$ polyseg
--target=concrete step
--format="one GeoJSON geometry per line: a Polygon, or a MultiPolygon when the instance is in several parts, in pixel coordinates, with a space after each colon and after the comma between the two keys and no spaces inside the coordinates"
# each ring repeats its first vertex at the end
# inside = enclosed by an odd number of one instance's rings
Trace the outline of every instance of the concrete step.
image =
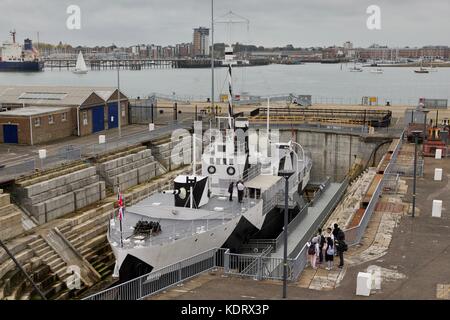
{"type": "Polygon", "coordinates": [[[47,243],[43,240],[40,244],[36,245],[29,245],[29,248],[33,249],[36,253],[39,249],[40,250],[44,248],[47,247],[47,243]]]}
{"type": "MultiPolygon", "coordinates": [[[[52,257],[57,255],[57,253],[51,248],[52,250],[49,251],[44,254],[40,257],[43,261],[47,261],[52,257]]],[[[48,244],[46,245],[50,248],[48,244]]]]}
{"type": "Polygon", "coordinates": [[[38,250],[35,250],[36,255],[40,257],[44,255],[49,252],[53,251],[53,249],[48,245],[47,245],[42,248],[38,250]]]}
{"type": "Polygon", "coordinates": [[[66,289],[66,285],[63,283],[59,281],[57,282],[56,282],[45,291],[44,294],[46,297],[50,297],[55,295],[62,291],[62,290],[66,289]]]}
{"type": "Polygon", "coordinates": [[[67,266],[66,261],[65,263],[62,259],[61,262],[55,265],[53,269],[56,272],[62,269],[65,270],[67,270],[67,266]]]}
{"type": "MultiPolygon", "coordinates": [[[[23,264],[27,261],[31,259],[34,255],[33,251],[30,249],[26,249],[22,251],[15,255],[15,259],[21,264],[23,264]]],[[[11,259],[6,261],[0,265],[0,279],[1,279],[5,276],[7,272],[15,268],[16,266],[14,262],[11,259]]]]}
{"type": "Polygon", "coordinates": [[[97,245],[103,243],[107,241],[106,234],[105,235],[102,231],[100,234],[96,236],[85,242],[84,243],[84,244],[77,248],[79,251],[80,252],[87,248],[91,248],[94,250],[97,245]]]}
{"type": "Polygon", "coordinates": [[[78,235],[90,229],[94,226],[101,224],[107,224],[108,221],[110,216],[110,212],[103,212],[95,217],[88,220],[80,224],[73,227],[70,233],[65,234],[66,237],[67,235],[67,239],[71,238],[73,234],[74,235],[78,235]]]}
{"type": "Polygon", "coordinates": [[[30,248],[38,249],[41,246],[46,243],[44,239],[43,238],[39,236],[36,240],[29,242],[28,245],[30,248]]]}
{"type": "Polygon", "coordinates": [[[60,266],[61,262],[64,263],[64,262],[58,255],[57,258],[53,259],[52,261],[48,263],[48,265],[52,270],[56,270],[55,267],[60,266]]]}
{"type": "Polygon", "coordinates": [[[95,238],[98,236],[106,236],[107,229],[107,225],[100,225],[91,229],[85,233],[80,235],[75,241],[75,242],[78,240],[82,240],[82,244],[75,248],[80,251],[84,249],[87,245],[87,244],[91,242],[91,239],[95,238]]]}
{"type": "MultiPolygon", "coordinates": [[[[5,244],[8,248],[8,249],[13,255],[17,255],[20,252],[28,248],[28,245],[33,241],[38,239],[38,235],[32,235],[34,236],[19,237],[21,238],[14,239],[11,241],[6,242],[5,244]]],[[[0,265],[4,263],[6,261],[10,260],[10,258],[3,248],[0,248],[0,265]]]]}
{"type": "Polygon", "coordinates": [[[69,224],[66,225],[62,227],[58,228],[60,232],[64,234],[68,232],[72,229],[72,226],[69,224]]]}

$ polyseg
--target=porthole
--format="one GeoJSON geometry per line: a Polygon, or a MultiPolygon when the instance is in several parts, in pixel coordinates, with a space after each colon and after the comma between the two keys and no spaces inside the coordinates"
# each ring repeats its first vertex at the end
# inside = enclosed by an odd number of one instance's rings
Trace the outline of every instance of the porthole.
{"type": "Polygon", "coordinates": [[[214,166],[209,166],[208,169],[207,168],[209,174],[214,174],[216,171],[216,167],[214,166]]]}
{"type": "Polygon", "coordinates": [[[228,175],[233,176],[235,174],[235,170],[236,171],[234,167],[231,166],[227,168],[227,171],[228,175]]]}

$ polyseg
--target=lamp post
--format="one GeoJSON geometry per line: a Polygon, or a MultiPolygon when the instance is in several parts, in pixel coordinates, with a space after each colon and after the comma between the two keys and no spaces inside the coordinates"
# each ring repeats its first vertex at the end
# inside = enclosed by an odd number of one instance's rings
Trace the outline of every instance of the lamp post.
{"type": "Polygon", "coordinates": [[[424,114],[424,124],[423,135],[422,152],[424,152],[425,145],[425,141],[427,141],[427,114],[431,111],[427,109],[423,109],[422,111],[424,114]]]}
{"type": "MultiPolygon", "coordinates": [[[[278,171],[280,176],[284,177],[285,181],[285,196],[284,225],[283,232],[284,238],[283,269],[283,299],[287,298],[287,257],[288,235],[288,224],[289,202],[288,204],[289,198],[289,178],[294,174],[294,170],[289,169],[285,168],[286,169],[278,171]]],[[[286,150],[291,150],[290,145],[280,145],[279,148],[286,150]]],[[[287,152],[286,154],[285,166],[288,161],[287,158],[287,152]]]]}
{"type": "Polygon", "coordinates": [[[412,194],[413,200],[412,216],[414,219],[415,215],[416,193],[416,185],[417,165],[417,152],[418,138],[422,131],[418,130],[413,130],[412,133],[414,137],[415,148],[414,149],[414,167],[413,190],[413,196],[412,194]]]}
{"type": "Polygon", "coordinates": [[[120,98],[120,60],[116,63],[118,64],[117,73],[117,101],[118,119],[118,133],[120,139],[122,137],[121,130],[121,120],[122,114],[120,98]]]}

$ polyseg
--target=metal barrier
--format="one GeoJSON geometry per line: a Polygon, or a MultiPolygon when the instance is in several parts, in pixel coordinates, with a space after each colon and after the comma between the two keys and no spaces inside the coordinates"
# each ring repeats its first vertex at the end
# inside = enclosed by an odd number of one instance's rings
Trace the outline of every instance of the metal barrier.
{"type": "Polygon", "coordinates": [[[363,216],[361,220],[357,226],[344,230],[346,238],[346,243],[350,246],[358,244],[361,240],[364,234],[366,228],[374,211],[379,198],[383,191],[386,182],[390,180],[392,174],[395,173],[396,168],[395,163],[396,161],[403,142],[403,132],[401,136],[397,145],[392,154],[390,161],[385,170],[382,179],[378,183],[376,188],[366,208],[363,216]]]}
{"type": "Polygon", "coordinates": [[[207,272],[217,267],[223,266],[225,249],[214,248],[174,264],[152,272],[102,291],[83,299],[84,300],[140,300],[149,296],[153,295],[181,282],[191,278],[202,273],[207,272]]]}
{"type": "Polygon", "coordinates": [[[76,161],[81,159],[81,149],[76,147],[69,145],[50,152],[49,151],[45,159],[41,159],[37,156],[24,160],[16,164],[10,165],[0,168],[0,176],[3,181],[11,180],[34,172],[39,169],[40,170],[45,170],[50,169],[67,162],[76,161]]]}

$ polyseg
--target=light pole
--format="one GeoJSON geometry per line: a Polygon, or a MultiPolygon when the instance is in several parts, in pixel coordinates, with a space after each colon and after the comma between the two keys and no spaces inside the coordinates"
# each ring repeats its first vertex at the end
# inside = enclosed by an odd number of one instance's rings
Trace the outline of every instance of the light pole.
{"type": "Polygon", "coordinates": [[[122,113],[120,99],[120,60],[118,61],[117,76],[117,91],[118,89],[117,98],[118,120],[118,133],[120,139],[121,137],[121,121],[122,113]]]}
{"type": "Polygon", "coordinates": [[[416,185],[417,165],[417,152],[418,138],[422,131],[418,130],[413,130],[412,133],[414,137],[415,148],[414,149],[414,165],[413,176],[414,174],[413,183],[413,196],[412,194],[413,200],[412,216],[414,219],[415,215],[416,193],[416,185]]]}
{"type": "Polygon", "coordinates": [[[425,149],[425,142],[427,139],[427,114],[431,111],[427,109],[423,109],[422,111],[424,114],[424,123],[423,136],[422,151],[423,153],[425,149]]]}
{"type": "MultiPolygon", "coordinates": [[[[288,235],[288,222],[289,202],[288,204],[289,198],[289,178],[294,174],[294,170],[285,169],[279,172],[280,176],[284,177],[285,181],[285,196],[284,225],[284,229],[283,233],[284,237],[283,268],[283,294],[282,296],[284,300],[287,296],[287,257],[288,235]]],[[[280,145],[278,148],[286,150],[291,150],[289,145],[280,145]]],[[[286,152],[286,158],[285,163],[288,161],[286,152]]]]}

